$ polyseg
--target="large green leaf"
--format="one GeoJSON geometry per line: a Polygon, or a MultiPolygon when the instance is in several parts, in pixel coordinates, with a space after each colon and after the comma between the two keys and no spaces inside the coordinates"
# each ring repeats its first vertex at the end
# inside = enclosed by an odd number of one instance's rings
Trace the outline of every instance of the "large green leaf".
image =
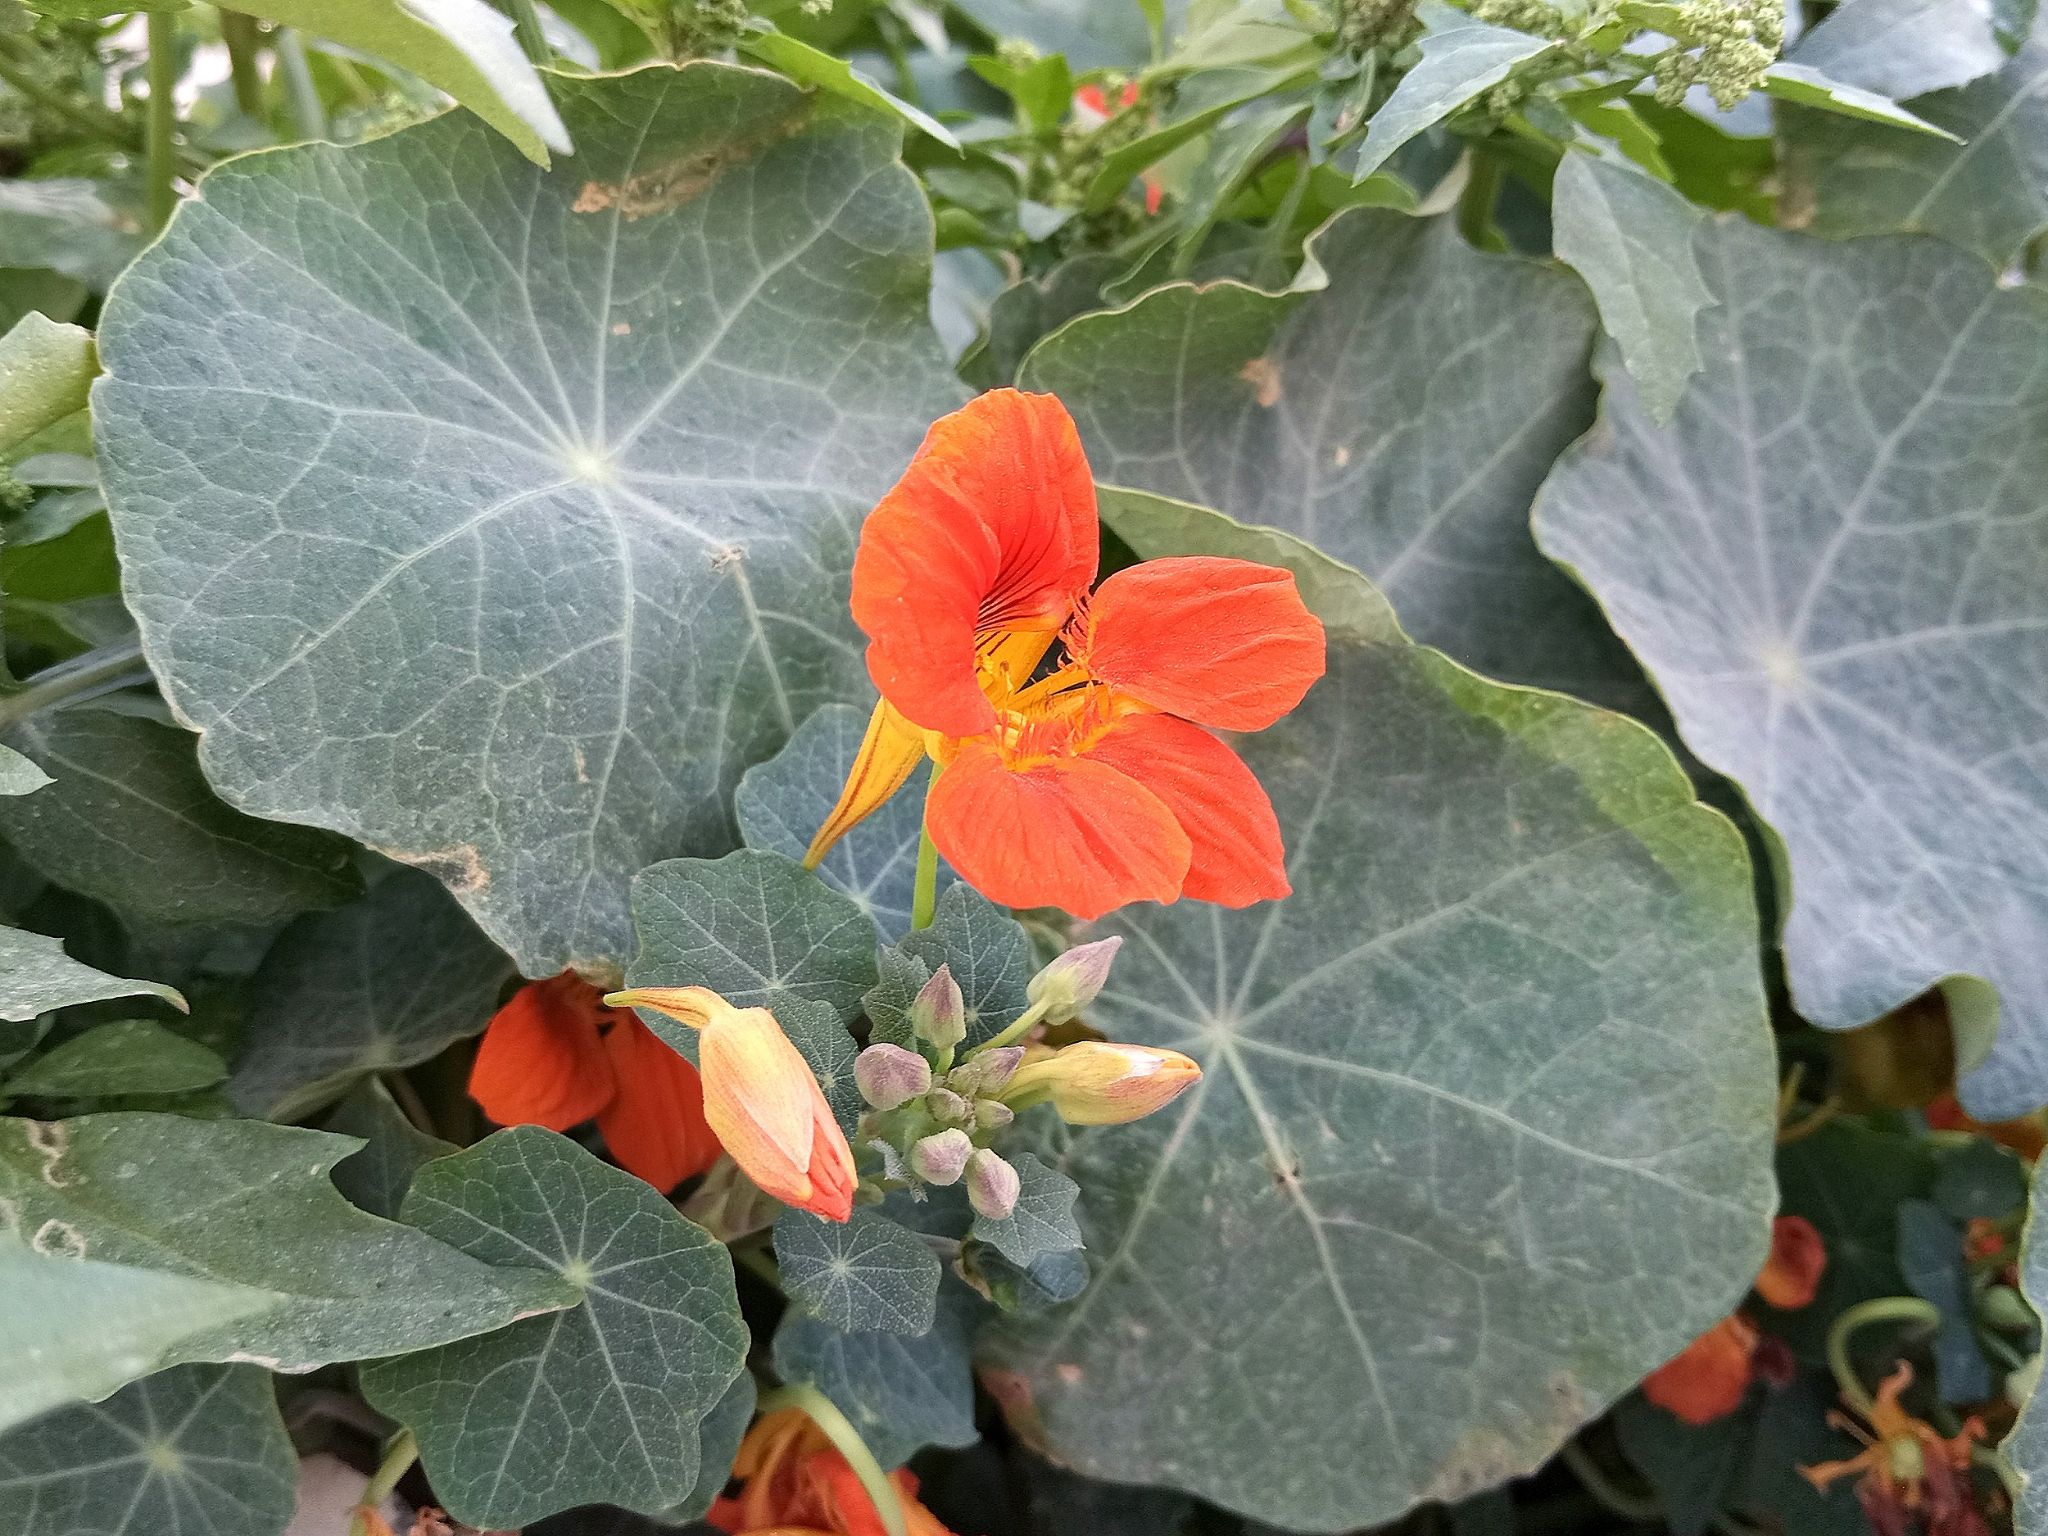
{"type": "MultiPolygon", "coordinates": [[[[167,1114],[109,1113],[56,1122],[0,1119],[0,1216],[38,1252],[70,1262],[194,1279],[260,1299],[260,1309],[229,1322],[205,1321],[124,1355],[125,1375],[78,1391],[84,1397],[165,1366],[186,1361],[247,1359],[289,1370],[431,1346],[500,1327],[522,1315],[570,1306],[580,1294],[551,1275],[524,1268],[493,1268],[414,1230],[356,1211],[328,1181],[328,1170],[357,1145],[349,1138],[249,1121],[200,1121],[167,1114]]],[[[41,1326],[59,1351],[95,1351],[104,1308],[67,1306],[41,1315],[41,1326]]]]}
{"type": "Polygon", "coordinates": [[[477,1337],[365,1366],[361,1380],[370,1402],[414,1430],[437,1497],[457,1519],[476,1526],[514,1528],[578,1504],[601,1501],[656,1514],[687,1496],[698,1481],[699,1423],[717,1406],[744,1367],[748,1334],[740,1317],[730,1261],[721,1244],[677,1214],[654,1188],[540,1127],[520,1125],[422,1168],[404,1202],[405,1220],[489,1265],[546,1268],[580,1296],[581,1305],[477,1337]]]}
{"type": "Polygon", "coordinates": [[[2007,59],[1994,36],[1991,9],[1983,0],[1846,0],[1800,38],[1790,58],[1829,77],[1898,100],[1909,100],[1931,92],[1957,87],[1997,70],[2007,59]]]}
{"type": "Polygon", "coordinates": [[[300,918],[279,935],[256,972],[244,1035],[246,1043],[229,1088],[238,1106],[251,1115],[295,1119],[347,1091],[352,1082],[369,1073],[402,1068],[430,1058],[451,1042],[482,1030],[513,972],[510,963],[434,880],[416,871],[398,871],[381,880],[365,898],[341,910],[300,918]]]}
{"type": "Polygon", "coordinates": [[[297,1461],[267,1373],[250,1365],[187,1365],[137,1381],[104,1402],[68,1407],[0,1438],[0,1527],[13,1536],[282,1536],[295,1508],[297,1461]]]}
{"type": "Polygon", "coordinates": [[[343,1158],[332,1171],[333,1182],[352,1203],[376,1215],[397,1221],[403,1199],[419,1169],[428,1162],[459,1150],[452,1144],[422,1132],[410,1122],[381,1082],[373,1078],[361,1082],[321,1123],[322,1130],[358,1138],[364,1143],[359,1150],[343,1158]]]}
{"type": "MultiPolygon", "coordinates": [[[[1790,874],[1783,948],[1795,1003],[1816,1024],[1858,1026],[1951,976],[1980,976],[1998,988],[1998,1039],[1990,1061],[1962,1083],[1972,1113],[1995,1119],[2048,1103],[2048,977],[2039,942],[2048,920],[2048,781],[2040,774],[2048,723],[2039,706],[2048,652],[2048,293],[2001,287],[1980,260],[1930,241],[1823,242],[1730,221],[1702,231],[1698,249],[1723,305],[1704,318],[1705,364],[1668,430],[1648,423],[1626,380],[1610,369],[1602,427],[1558,464],[1536,511],[1543,547],[1579,572],[1658,682],[1692,751],[1737,782],[1783,842],[1790,874]]],[[[1951,997],[1978,1048],[1991,1007],[1981,983],[1962,983],[1951,997]]]]}
{"type": "Polygon", "coordinates": [[[0,1226],[0,1291],[7,1299],[0,1311],[0,1356],[9,1366],[0,1377],[0,1431],[65,1404],[103,1398],[158,1365],[177,1358],[184,1340],[222,1331],[271,1308],[277,1299],[267,1291],[187,1275],[38,1253],[8,1226],[0,1226]]]}
{"type": "Polygon", "coordinates": [[[0,452],[10,450],[58,420],[86,407],[87,393],[98,367],[92,334],[78,326],[56,323],[39,313],[30,312],[0,337],[0,452]]]}
{"type": "Polygon", "coordinates": [[[58,883],[150,921],[178,923],[270,923],[307,909],[337,906],[361,890],[349,843],[327,832],[253,819],[218,800],[201,774],[191,734],[154,720],[114,709],[83,707],[40,713],[10,734],[10,741],[54,779],[45,791],[17,800],[0,799],[0,833],[24,860],[58,883]]]}
{"type": "MultiPolygon", "coordinates": [[[[2009,1435],[2000,1448],[2007,1461],[2020,1473],[2023,1485],[2015,1506],[2015,1525],[2018,1536],[2048,1536],[2048,1394],[2043,1394],[2038,1379],[2009,1435]]],[[[2038,1314],[2048,1315],[2048,1159],[2043,1160],[2036,1169],[2022,1251],[2021,1286],[2038,1314]]]]}
{"type": "Polygon", "coordinates": [[[111,976],[66,956],[60,939],[21,929],[0,927],[0,1021],[24,1022],[57,1009],[95,1001],[138,996],[155,996],[183,1010],[186,1005],[178,992],[163,984],[111,976]]]}
{"type": "Polygon", "coordinates": [[[1414,634],[1487,674],[1634,704],[1644,692],[1639,673],[1583,594],[1539,555],[1527,529],[1528,506],[1556,454],[1587,425],[1593,403],[1584,365],[1595,321],[1584,291],[1568,274],[1468,247],[1448,220],[1422,221],[1380,209],[1342,214],[1311,245],[1324,286],[1272,296],[1230,283],[1166,286],[1120,311],[1073,320],[1030,353],[1020,374],[1024,387],[1057,392],[1074,412],[1098,479],[1195,501],[1300,535],[1379,581],[1414,634]]]}
{"type": "Polygon", "coordinates": [[[227,1067],[212,1050],[151,1020],[116,1020],[88,1030],[49,1049],[28,1065],[0,1080],[0,1095],[70,1098],[186,1093],[213,1086],[227,1076],[227,1067]]]}
{"type": "Polygon", "coordinates": [[[924,1334],[934,1325],[936,1298],[942,1278],[941,1263],[923,1237],[874,1210],[861,1208],[847,1222],[829,1222],[802,1210],[788,1210],[776,1221],[774,1241],[782,1286],[791,1300],[830,1327],[851,1332],[883,1332],[913,1336],[924,1334]]]}
{"type": "MultiPolygon", "coordinates": [[[[1700,804],[1670,754],[1645,727],[1564,698],[1491,684],[1406,639],[1355,576],[1349,617],[1331,607],[1330,670],[1292,717],[1241,745],[1273,799],[1289,846],[1290,899],[1239,913],[1185,903],[1133,908],[1082,931],[1127,938],[1090,1022],[1120,1038],[1172,1045],[1202,1062],[1204,1079],[1175,1107],[1134,1125],[1074,1134],[1051,1156],[1078,1184],[1093,1283],[1072,1305],[1002,1323],[987,1342],[1013,1418],[1062,1460],[1094,1475],[1181,1487],[1291,1530],[1336,1531],[1390,1519],[1420,1499],[1454,1499],[1540,1465],[1570,1432],[1731,1308],[1757,1273],[1772,1205],[1773,1057],[1758,969],[1750,868],[1735,828],[1700,804]]],[[[1207,538],[1185,538],[1190,509],[1167,507],[1155,542],[1129,509],[1118,526],[1146,557],[1181,548],[1280,557],[1282,545],[1211,516],[1207,538]]],[[[1339,578],[1330,561],[1295,543],[1287,558],[1317,591],[1339,578]]]]}
{"type": "Polygon", "coordinates": [[[223,164],[109,298],[102,334],[109,370],[94,407],[128,596],[174,709],[203,732],[202,765],[226,798],[253,813],[333,827],[441,875],[530,976],[576,967],[615,977],[628,951],[627,880],[656,859],[732,847],[731,788],[819,703],[868,694],[844,598],[858,518],[908,461],[927,422],[959,399],[924,316],[930,220],[888,119],[751,70],[704,63],[557,85],[578,153],[546,174],[459,113],[346,151],[316,144],[223,164]]]}
{"type": "Polygon", "coordinates": [[[1927,233],[1966,247],[2002,267],[2017,257],[2033,236],[2048,226],[2048,19],[2044,19],[2010,61],[1994,74],[1914,101],[1916,114],[1955,133],[1959,144],[1810,111],[1793,111],[1782,115],[1786,221],[1827,237],[1898,231],[1927,233]]]}

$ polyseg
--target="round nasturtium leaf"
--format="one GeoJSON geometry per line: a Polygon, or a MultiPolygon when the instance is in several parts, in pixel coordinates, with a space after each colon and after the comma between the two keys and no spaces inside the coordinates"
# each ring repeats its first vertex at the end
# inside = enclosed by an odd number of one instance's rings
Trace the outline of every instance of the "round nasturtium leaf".
{"type": "Polygon", "coordinates": [[[959,393],[926,320],[931,221],[888,118],[753,70],[702,63],[554,85],[576,151],[542,172],[485,125],[459,112],[347,150],[316,144],[241,158],[219,167],[107,301],[94,416],[128,599],[173,709],[202,734],[202,767],[237,808],[338,830],[442,876],[529,976],[574,967],[615,978],[631,949],[626,882],[650,862],[734,847],[731,790],[821,702],[869,696],[845,597],[858,521],[959,393]]]}
{"type": "Polygon", "coordinates": [[[2048,776],[2048,293],[2003,285],[1979,258],[1926,239],[1826,242],[1727,220],[1701,231],[1702,268],[1722,301],[1702,317],[1704,363],[1668,428],[1647,420],[1626,380],[1610,369],[1601,425],[1557,465],[1536,508],[1538,541],[1582,577],[1660,686],[1688,748],[1737,783],[1783,844],[1786,977],[1799,1012],[1825,1028],[1855,1028],[1952,977],[1966,1107],[1982,1119],[2014,1116],[2048,1103],[2048,776]],[[1996,1013],[1996,1042],[1983,1060],[1984,1024],[1996,1013]]]}
{"type": "Polygon", "coordinates": [[[1331,630],[1329,672],[1291,717],[1238,745],[1272,796],[1289,847],[1290,898],[1235,913],[1193,902],[1130,908],[1084,931],[1127,939],[1089,1022],[1117,1038],[1181,1049],[1202,1064],[1204,1079],[1172,1107],[1132,1126],[1077,1132],[1046,1155],[1076,1181],[1092,1283],[1075,1302],[997,1325],[983,1349],[1014,1422],[1064,1463],[1098,1477],[1183,1488],[1290,1531],[1341,1531],[1388,1521],[1423,1499],[1452,1500],[1523,1473],[1739,1301],[1761,1264],[1773,1205],[1774,1065],[1758,967],[1750,866],[1735,828],[1703,805],[1665,747],[1644,726],[1566,698],[1489,683],[1406,638],[1366,583],[1293,540],[1145,498],[1116,498],[1109,519],[1140,554],[1228,553],[1295,566],[1331,630]]]}

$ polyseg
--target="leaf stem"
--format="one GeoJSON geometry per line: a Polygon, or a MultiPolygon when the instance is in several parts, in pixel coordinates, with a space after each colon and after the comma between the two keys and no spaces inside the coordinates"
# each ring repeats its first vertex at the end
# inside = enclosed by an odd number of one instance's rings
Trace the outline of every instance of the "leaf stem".
{"type": "Polygon", "coordinates": [[[1044,1018],[1050,1007],[1050,1000],[1033,1003],[1023,1014],[995,1035],[966,1053],[967,1058],[971,1059],[984,1052],[1013,1044],[1044,1018]]]}
{"type": "Polygon", "coordinates": [[[41,710],[67,700],[148,681],[150,676],[138,639],[130,639],[104,646],[57,664],[34,675],[14,691],[0,695],[0,730],[5,730],[41,710]]]}
{"type": "Polygon", "coordinates": [[[318,140],[327,137],[326,115],[313,80],[303,42],[296,29],[283,26],[274,33],[273,46],[295,128],[305,140],[318,140]]]}
{"type": "Polygon", "coordinates": [[[1849,1339],[1857,1329],[1872,1323],[1892,1321],[1938,1327],[1942,1318],[1938,1309],[1919,1297],[1895,1296],[1870,1300],[1851,1307],[1839,1314],[1830,1328],[1826,1343],[1827,1361],[1843,1400],[1869,1421],[1875,1413],[1875,1402],[1856,1372],[1848,1352],[1849,1339]]]}
{"type": "Polygon", "coordinates": [[[163,228],[177,203],[176,102],[175,96],[178,74],[176,13],[168,10],[151,10],[146,19],[148,103],[146,126],[146,155],[148,192],[147,215],[151,231],[163,228]]]}
{"type": "Polygon", "coordinates": [[[920,826],[920,836],[915,871],[911,925],[913,931],[929,928],[934,921],[938,855],[929,831],[928,810],[932,788],[936,785],[941,768],[935,761],[926,792],[926,815],[920,826]]]}
{"type": "Polygon", "coordinates": [[[1493,227],[1493,214],[1502,180],[1502,163],[1499,156],[1483,152],[1477,144],[1468,148],[1469,170],[1467,182],[1459,198],[1457,216],[1459,230],[1468,243],[1480,250],[1494,250],[1500,248],[1493,227]]]}
{"type": "Polygon", "coordinates": [[[1560,1458],[1593,1498],[1612,1513],[1630,1521],[1644,1522],[1660,1520],[1664,1514],[1660,1502],[1653,1497],[1631,1494],[1617,1486],[1577,1440],[1567,1440],[1559,1451],[1560,1458]]]}
{"type": "Polygon", "coordinates": [[[908,1536],[905,1518],[898,1492],[854,1427],[834,1403],[815,1388],[805,1384],[787,1384],[763,1395],[758,1406],[763,1414],[792,1406],[805,1412],[845,1458],[871,1500],[888,1536],[908,1536]]]}
{"type": "Polygon", "coordinates": [[[397,1486],[418,1459],[418,1446],[411,1429],[401,1429],[390,1442],[378,1467],[365,1486],[350,1523],[349,1536],[368,1536],[373,1527],[369,1523],[369,1518],[397,1486]]]}
{"type": "Polygon", "coordinates": [[[219,12],[219,30],[230,59],[231,77],[238,108],[246,116],[261,117],[263,109],[264,83],[259,64],[260,32],[255,18],[242,12],[222,8],[219,12]]]}
{"type": "Polygon", "coordinates": [[[514,21],[515,34],[529,60],[537,65],[551,62],[553,53],[546,39],[544,29],[534,0],[510,0],[510,11],[514,21]]]}

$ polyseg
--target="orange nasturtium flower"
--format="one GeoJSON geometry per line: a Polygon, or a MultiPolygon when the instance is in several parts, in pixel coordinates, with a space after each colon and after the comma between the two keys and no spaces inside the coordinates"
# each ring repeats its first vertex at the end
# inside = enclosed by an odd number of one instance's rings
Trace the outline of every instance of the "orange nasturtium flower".
{"type": "Polygon", "coordinates": [[[833,1221],[848,1221],[858,1178],[851,1150],[826,1101],[811,1068],[767,1008],[739,1008],[703,987],[646,987],[608,994],[603,1001],[613,1006],[650,1008],[698,1030],[704,1116],[728,1155],[768,1196],[833,1221]]]}
{"type": "Polygon", "coordinates": [[[1093,589],[1099,538],[1094,482],[1071,417],[1055,397],[997,389],[935,423],[904,475],[865,521],[852,575],[852,615],[868,637],[867,667],[882,696],[844,792],[806,855],[813,867],[849,828],[889,798],[928,754],[939,766],[925,809],[930,838],[957,872],[990,899],[1012,907],[1055,906],[1085,920],[1132,901],[1188,897],[1239,907],[1288,894],[1281,836],[1269,799],[1249,769],[1211,730],[1258,731],[1296,706],[1325,668],[1324,632],[1286,571],[1248,561],[1207,557],[1154,559],[1115,573],[1093,589]],[[1064,650],[1049,671],[1040,666],[1057,642],[1064,650]]]}
{"type": "MultiPolygon", "coordinates": [[[[1643,1381],[1643,1392],[1648,1400],[1694,1425],[1707,1424],[1736,1410],[1758,1374],[1765,1341],[1755,1323],[1738,1312],[1721,1321],[1643,1381]]],[[[1774,1222],[1770,1253],[1755,1283],[1755,1291],[1768,1305],[1783,1310],[1801,1309],[1812,1302],[1826,1264],[1825,1250],[1818,1231],[1803,1217],[1783,1216],[1774,1222]]]]}
{"type": "MultiPolygon", "coordinates": [[[[753,1424],[742,1443],[732,1472],[745,1483],[740,1493],[716,1500],[705,1518],[710,1525],[733,1536],[884,1536],[885,1527],[850,1464],[800,1408],[787,1408],[764,1415],[753,1424]]],[[[908,1470],[889,1474],[902,1502],[908,1536],[952,1536],[915,1497],[918,1481],[908,1470]]]]}
{"type": "Polygon", "coordinates": [[[473,1068],[468,1090],[491,1120],[503,1125],[534,1124],[559,1132],[595,1118],[614,1157],[625,1169],[665,1192],[711,1165],[719,1155],[719,1143],[706,1119],[699,1071],[652,1033],[632,1011],[605,1006],[594,986],[567,972],[524,986],[496,1014],[487,1028],[473,1068]]]}
{"type": "Polygon", "coordinates": [[[1855,1475],[1857,1498],[1872,1530],[1883,1536],[1904,1536],[1915,1529],[1927,1536],[1989,1536],[1990,1527],[1978,1508],[1969,1475],[1973,1444],[1986,1432],[1982,1420],[1971,1417],[1957,1436],[1945,1437],[1913,1415],[1899,1401],[1912,1379],[1911,1367],[1903,1361],[1878,1388],[1869,1413],[1867,1430],[1842,1414],[1830,1412],[1829,1423],[1862,1441],[1865,1448],[1852,1458],[1801,1467],[1799,1472],[1821,1492],[1841,1478],[1855,1475]]]}

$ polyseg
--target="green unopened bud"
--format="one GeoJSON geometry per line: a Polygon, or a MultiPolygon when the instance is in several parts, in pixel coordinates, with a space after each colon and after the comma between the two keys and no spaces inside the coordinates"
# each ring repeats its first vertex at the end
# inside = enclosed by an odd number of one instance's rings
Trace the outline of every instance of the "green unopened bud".
{"type": "Polygon", "coordinates": [[[960,1123],[971,1116],[971,1105],[965,1097],[944,1087],[933,1088],[925,1097],[924,1106],[932,1118],[943,1123],[960,1123]]]}
{"type": "Polygon", "coordinates": [[[974,1122],[977,1129],[984,1132],[996,1130],[1008,1125],[1014,1120],[1014,1112],[1006,1105],[996,1100],[978,1100],[974,1107],[974,1122]]]}
{"type": "Polygon", "coordinates": [[[859,1091],[866,1102],[879,1112],[893,1110],[928,1091],[933,1083],[930,1065],[922,1055],[892,1044],[878,1043],[864,1049],[855,1060],[855,1077],[859,1091]]]}
{"type": "Polygon", "coordinates": [[[948,966],[942,963],[909,1006],[908,1015],[915,1036],[942,1050],[957,1046],[965,1038],[966,1026],[964,997],[948,966]]]}
{"type": "Polygon", "coordinates": [[[987,1149],[978,1149],[968,1158],[965,1173],[969,1202],[978,1214],[991,1220],[1000,1220],[1008,1217],[1014,1209],[1021,1190],[1021,1180],[1015,1168],[997,1154],[987,1149]]]}
{"type": "Polygon", "coordinates": [[[982,1051],[949,1073],[945,1085],[968,1098],[1000,1089],[1007,1083],[1023,1060],[1025,1047],[1009,1046],[982,1051]]]}
{"type": "Polygon", "coordinates": [[[1042,1010],[1042,1022],[1049,1027],[1071,1021],[1099,995],[1107,980],[1113,960],[1122,943],[1121,937],[1113,937],[1069,949],[1039,972],[1028,985],[1027,996],[1032,1004],[1042,1010]]]}
{"type": "Polygon", "coordinates": [[[909,1159],[912,1170],[922,1179],[934,1185],[950,1185],[959,1181],[975,1149],[964,1131],[953,1127],[923,1138],[912,1146],[909,1159]]]}

